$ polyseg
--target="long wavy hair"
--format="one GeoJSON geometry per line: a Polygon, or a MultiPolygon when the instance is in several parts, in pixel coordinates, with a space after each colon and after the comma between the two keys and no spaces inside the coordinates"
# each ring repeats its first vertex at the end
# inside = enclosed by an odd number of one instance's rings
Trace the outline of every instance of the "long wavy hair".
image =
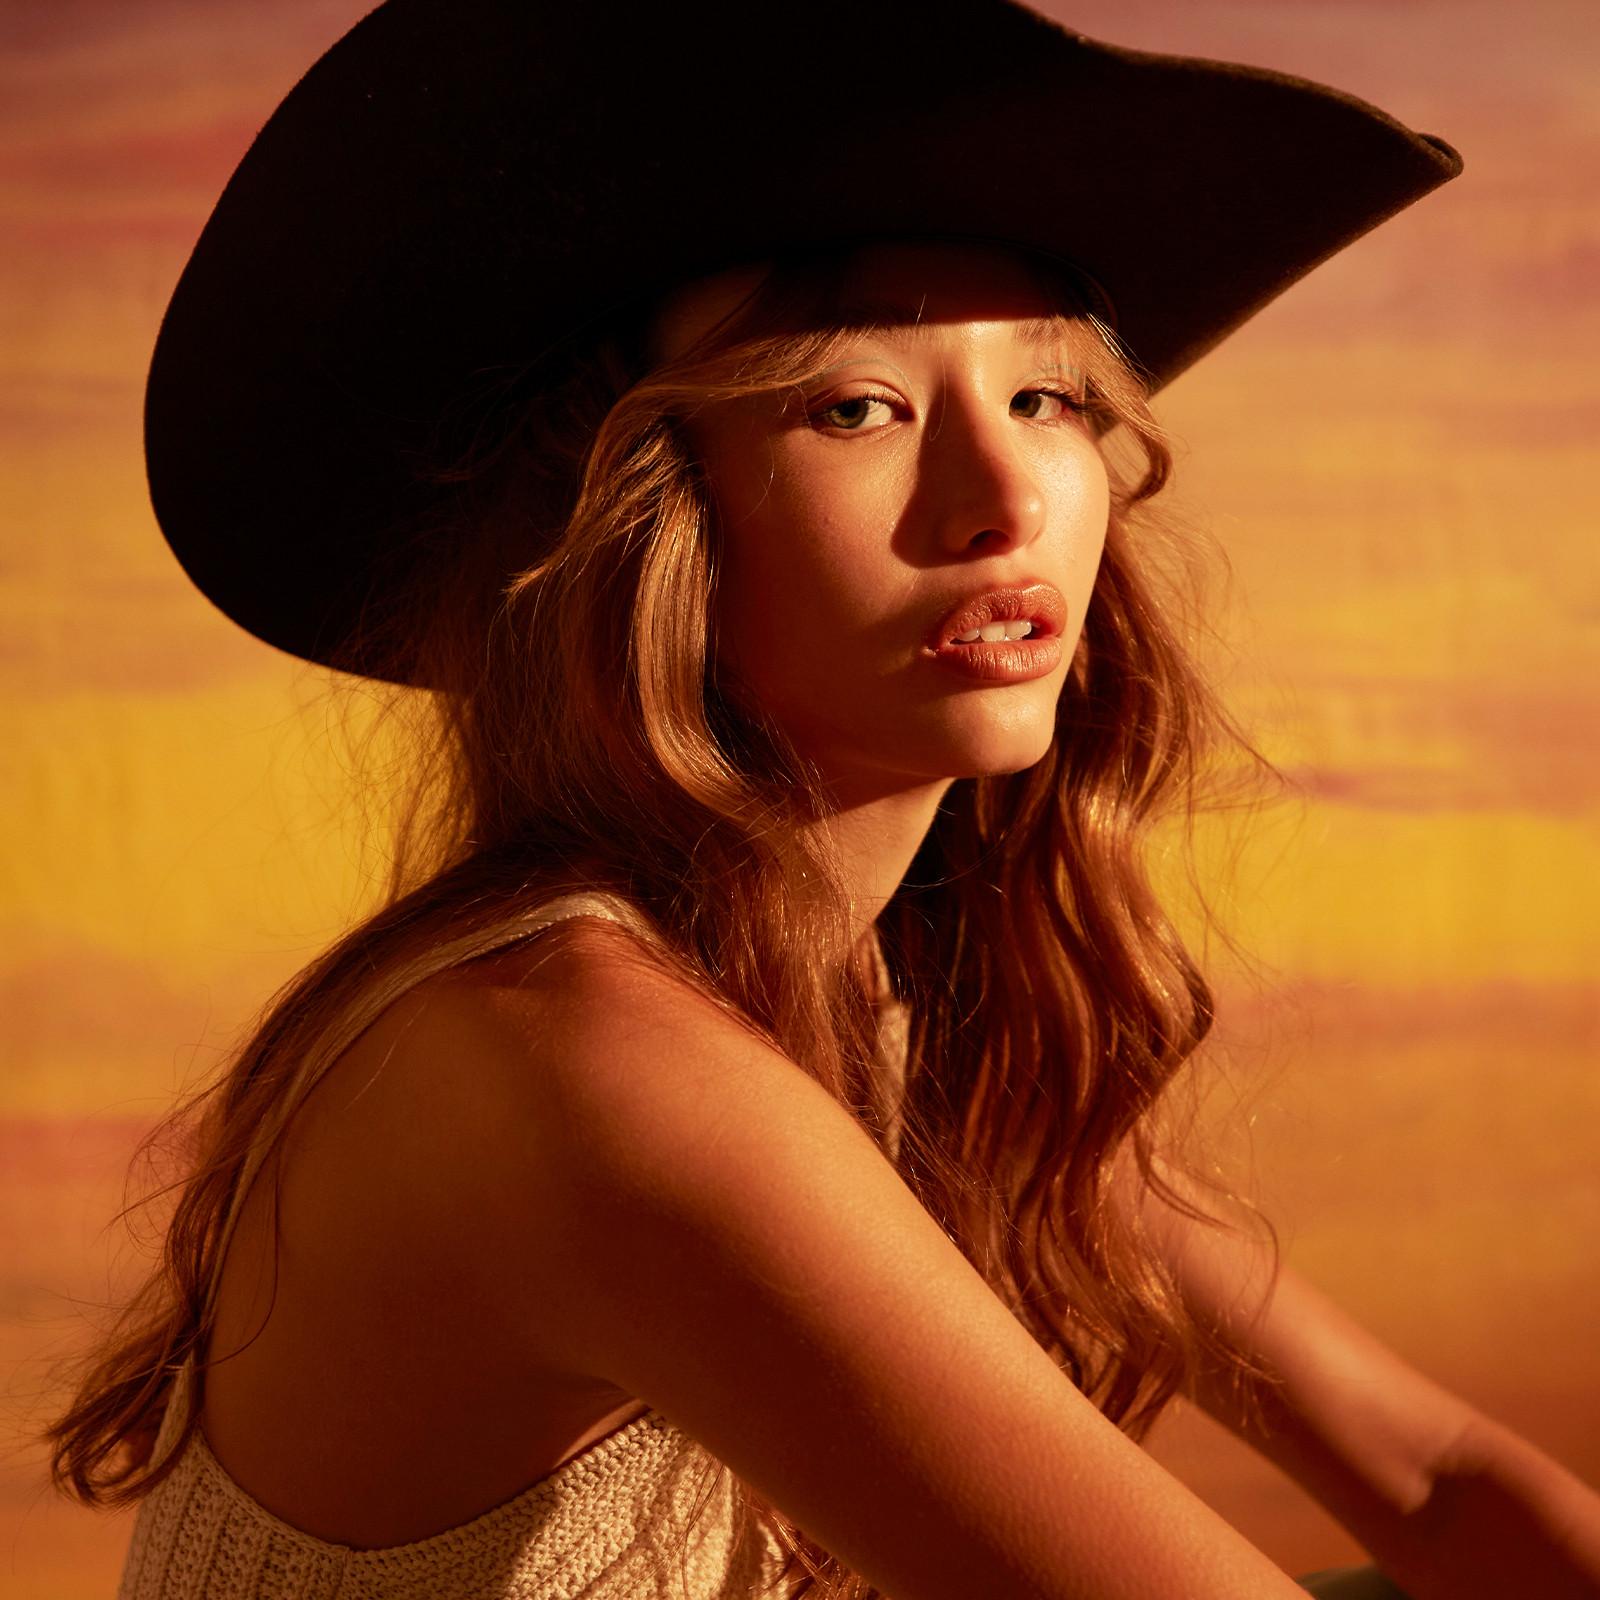
{"type": "MultiPolygon", "coordinates": [[[[537,904],[568,890],[605,888],[639,906],[660,936],[649,952],[798,1064],[863,1121],[919,1200],[1072,1382],[1135,1439],[1200,1372],[1243,1378],[1250,1361],[1187,1308],[1132,1207],[1112,1202],[1125,1180],[1194,1216],[1173,1173],[1219,1189],[1170,1140],[1176,1086],[1213,1025],[1213,993],[1153,886],[1153,841],[1238,789],[1239,773],[1271,773],[1211,690],[1185,637],[1199,570],[1192,541],[1151,507],[1173,464],[1139,374],[1066,268],[1034,263],[1052,292],[1112,485],[1104,554],[1045,757],[1023,772],[955,781],[878,928],[870,963],[852,945],[841,866],[829,845],[822,778],[719,670],[715,645],[719,536],[714,504],[682,426],[699,406],[796,387],[832,365],[855,332],[837,316],[838,259],[821,252],[782,261],[743,303],[675,359],[651,363],[642,308],[491,387],[448,419],[418,468],[439,492],[402,541],[406,577],[370,607],[344,659],[370,677],[430,685],[390,696],[412,754],[379,906],[278,993],[235,1058],[153,1130],[143,1145],[178,1148],[182,1165],[158,1265],[78,1371],[74,1402],[46,1432],[56,1487],[90,1505],[130,1506],[169,1473],[199,1418],[193,1411],[159,1453],[156,1432],[182,1366],[204,1370],[224,1250],[247,1191],[324,1070],[396,998],[429,976],[496,947],[537,904]],[[884,1080],[869,970],[885,977],[910,1019],[904,1094],[884,1080]]],[[[739,1502],[787,1552],[788,1593],[866,1600],[877,1592],[738,1479],[739,1502]]]]}

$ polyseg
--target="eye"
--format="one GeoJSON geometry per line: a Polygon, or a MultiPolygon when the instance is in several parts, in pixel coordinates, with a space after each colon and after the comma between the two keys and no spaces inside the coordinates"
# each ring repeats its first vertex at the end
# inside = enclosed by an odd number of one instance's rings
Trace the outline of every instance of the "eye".
{"type": "MultiPolygon", "coordinates": [[[[897,396],[879,391],[870,391],[833,402],[810,413],[811,426],[847,433],[879,432],[886,418],[871,423],[878,410],[891,410],[897,402],[897,396]]],[[[1020,391],[1013,397],[1012,411],[1026,420],[1055,421],[1076,419],[1090,410],[1090,402],[1081,394],[1068,388],[1038,387],[1020,391]],[[1017,401],[1033,404],[1033,409],[1018,410],[1017,401]]]]}
{"type": "Polygon", "coordinates": [[[862,426],[872,413],[872,407],[892,408],[896,397],[885,393],[872,391],[834,402],[811,413],[813,425],[825,425],[846,432],[863,432],[878,431],[876,427],[870,428],[862,426]]]}
{"type": "Polygon", "coordinates": [[[1027,420],[1057,420],[1064,416],[1075,417],[1087,411],[1088,403],[1083,396],[1072,390],[1059,388],[1035,388],[1020,391],[1013,401],[1014,411],[1016,400],[1035,399],[1055,403],[1056,410],[1053,416],[1032,412],[1027,413],[1027,420]]]}

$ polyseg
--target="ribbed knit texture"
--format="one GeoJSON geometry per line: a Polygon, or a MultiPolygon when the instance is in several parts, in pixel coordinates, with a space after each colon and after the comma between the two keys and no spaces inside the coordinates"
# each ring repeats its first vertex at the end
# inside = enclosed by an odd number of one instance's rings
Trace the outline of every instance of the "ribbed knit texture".
{"type": "MultiPolygon", "coordinates": [[[[143,1500],[135,1524],[116,1600],[579,1600],[750,1600],[767,1593],[783,1560],[776,1542],[743,1510],[730,1472],[653,1409],[604,1437],[513,1499],[456,1528],[405,1545],[360,1550],[316,1539],[269,1513],[230,1478],[196,1427],[173,1471],[143,1500]]],[[[649,933],[635,909],[608,896],[584,893],[549,902],[521,926],[518,936],[567,917],[597,913],[649,933]]],[[[156,1447],[158,1456],[181,1427],[192,1394],[192,1370],[182,1369],[156,1447]]],[[[890,1007],[885,1014],[884,1058],[896,1070],[903,1069],[905,1013],[890,1007]]]]}
{"type": "Polygon", "coordinates": [[[751,1521],[741,1542],[732,1479],[701,1449],[653,1410],[613,1432],[514,1499],[465,1524],[414,1543],[369,1550],[351,1549],[311,1537],[270,1514],[231,1481],[196,1430],[177,1467],[141,1504],[118,1600],[576,1600],[744,1600],[764,1593],[781,1563],[777,1546],[751,1521]],[[680,1560],[678,1552],[704,1481],[714,1487],[680,1560]],[[700,1477],[708,1463],[716,1475],[700,1477]]]}

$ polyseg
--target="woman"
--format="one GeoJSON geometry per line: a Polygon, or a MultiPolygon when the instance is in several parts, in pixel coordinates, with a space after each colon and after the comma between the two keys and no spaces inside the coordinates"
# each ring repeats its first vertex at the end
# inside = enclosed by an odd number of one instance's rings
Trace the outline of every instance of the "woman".
{"type": "Polygon", "coordinates": [[[1166,1093],[1211,1026],[1210,991],[1149,890],[1142,847],[1232,735],[1163,614],[1148,506],[1171,466],[1145,397],[1305,270],[1459,168],[1451,151],[1332,91],[1248,69],[1135,55],[1076,38],[1011,4],[875,6],[834,34],[809,15],[613,14],[390,0],[316,65],[259,137],[195,250],[155,352],[147,412],[152,495],[166,536],[202,589],[244,626],[308,659],[425,689],[436,724],[387,905],[298,978],[195,1116],[195,1157],[158,1274],[54,1431],[59,1479],[89,1500],[142,1503],[124,1593],[499,1595],[1289,1596],[1302,1591],[1137,1448],[1167,1399],[1185,1390],[1319,1493],[1414,1598],[1594,1593],[1600,1582],[1600,1504],[1566,1472],[1385,1352],[1274,1261],[1260,1230],[1158,1147],[1166,1093]]]}

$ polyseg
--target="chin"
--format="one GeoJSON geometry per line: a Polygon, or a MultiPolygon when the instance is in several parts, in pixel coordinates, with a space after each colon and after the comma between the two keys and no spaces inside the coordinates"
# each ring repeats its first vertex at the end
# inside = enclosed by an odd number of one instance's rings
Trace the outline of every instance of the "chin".
{"type": "Polygon", "coordinates": [[[951,775],[971,778],[1007,775],[1027,770],[1044,758],[1051,748],[1051,741],[1047,740],[1040,744],[1032,744],[1025,750],[1015,748],[1005,751],[997,751],[974,757],[967,771],[951,775]]]}
{"type": "Polygon", "coordinates": [[[826,771],[848,780],[853,793],[860,786],[882,794],[961,779],[1009,775],[1032,768],[1050,752],[1056,735],[1054,698],[1047,705],[1011,705],[1009,716],[997,716],[993,702],[978,715],[941,716],[931,720],[880,719],[869,738],[854,729],[849,740],[835,739],[809,747],[813,759],[826,771]]]}
{"type": "Polygon", "coordinates": [[[1055,739],[1055,706],[1053,701],[1047,706],[1027,706],[1008,719],[988,717],[952,732],[950,755],[953,759],[952,775],[966,777],[992,776],[1020,772],[1033,766],[1049,752],[1055,739]]]}
{"type": "Polygon", "coordinates": [[[929,752],[925,770],[953,779],[1001,776],[1024,771],[1034,766],[1047,755],[1053,745],[1054,729],[1036,730],[995,730],[988,736],[949,742],[941,752],[929,752]]]}

